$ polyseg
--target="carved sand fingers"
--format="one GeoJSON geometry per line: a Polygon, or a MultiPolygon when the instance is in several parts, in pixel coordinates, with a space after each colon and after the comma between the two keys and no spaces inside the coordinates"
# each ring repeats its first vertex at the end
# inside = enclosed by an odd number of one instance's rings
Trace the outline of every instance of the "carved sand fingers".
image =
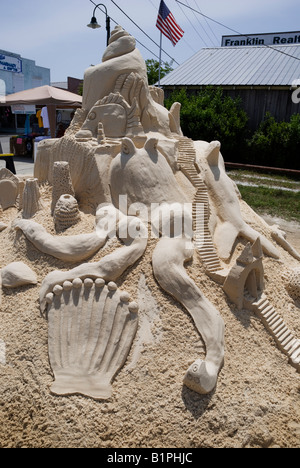
{"type": "Polygon", "coordinates": [[[107,281],[115,281],[124,273],[126,269],[134,264],[145,252],[147,245],[147,230],[144,224],[138,218],[126,217],[119,223],[119,237],[122,231],[122,240],[125,246],[119,248],[110,254],[103,257],[99,262],[82,264],[68,271],[53,271],[47,275],[42,284],[40,291],[40,303],[41,313],[44,313],[46,302],[46,295],[53,290],[54,286],[58,284],[62,285],[66,281],[72,281],[78,277],[82,279],[88,278],[103,278],[107,281]],[[134,229],[137,229],[135,237],[130,237],[134,235],[134,229]],[[127,231],[131,231],[131,236],[127,231]]]}

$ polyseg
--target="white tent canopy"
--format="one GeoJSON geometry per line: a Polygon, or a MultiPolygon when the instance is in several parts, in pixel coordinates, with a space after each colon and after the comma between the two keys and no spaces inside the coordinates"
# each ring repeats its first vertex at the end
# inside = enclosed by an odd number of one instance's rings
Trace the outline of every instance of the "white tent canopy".
{"type": "Polygon", "coordinates": [[[4,106],[4,105],[8,106],[16,104],[49,105],[63,106],[76,107],[81,107],[82,103],[82,97],[78,95],[65,90],[46,85],[39,87],[30,89],[5,96],[0,97],[0,105],[4,106]]]}
{"type": "Polygon", "coordinates": [[[82,106],[82,97],[69,91],[45,85],[40,87],[35,88],[0,97],[0,106],[25,105],[32,105],[47,106],[49,118],[51,135],[53,137],[55,136],[56,120],[56,108],[69,107],[76,108],[82,106]]]}

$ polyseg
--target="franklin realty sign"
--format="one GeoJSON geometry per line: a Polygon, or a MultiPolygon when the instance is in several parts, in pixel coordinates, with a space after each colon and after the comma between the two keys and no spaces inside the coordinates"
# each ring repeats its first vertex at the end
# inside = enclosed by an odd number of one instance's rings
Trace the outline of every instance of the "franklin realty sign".
{"type": "Polygon", "coordinates": [[[300,45],[300,31],[296,32],[275,33],[257,34],[242,35],[226,36],[222,36],[222,47],[245,46],[272,46],[298,44],[300,45]]]}

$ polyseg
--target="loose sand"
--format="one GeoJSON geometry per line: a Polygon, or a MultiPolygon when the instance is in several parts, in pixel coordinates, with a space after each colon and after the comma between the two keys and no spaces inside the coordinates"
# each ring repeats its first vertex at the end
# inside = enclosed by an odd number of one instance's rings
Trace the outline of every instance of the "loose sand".
{"type": "MultiPolygon", "coordinates": [[[[38,297],[40,285],[47,273],[55,269],[67,270],[72,267],[39,252],[25,238],[22,233],[15,232],[10,223],[19,213],[13,207],[0,214],[0,221],[9,224],[9,228],[0,233],[0,268],[14,261],[23,261],[33,269],[38,278],[38,285],[22,287],[16,290],[3,289],[0,317],[0,343],[5,350],[6,362],[0,363],[0,447],[60,448],[65,447],[155,448],[234,447],[300,447],[300,374],[289,364],[286,356],[279,350],[259,319],[247,310],[238,311],[225,296],[221,287],[205,275],[203,267],[197,255],[187,266],[188,271],[205,294],[221,312],[226,325],[226,353],[224,366],[220,373],[217,386],[211,394],[202,396],[182,386],[183,377],[189,365],[199,357],[205,357],[205,349],[189,315],[179,304],[161,290],[153,276],[150,256],[157,241],[150,239],[146,254],[118,280],[118,285],[131,293],[132,298],[140,302],[140,325],[132,350],[126,363],[113,382],[113,395],[110,400],[100,402],[81,396],[57,397],[49,392],[53,377],[48,357],[47,338],[47,321],[40,314],[38,297]]],[[[298,267],[299,263],[278,246],[282,257],[279,261],[264,257],[266,294],[296,336],[300,338],[300,306],[288,296],[281,278],[282,272],[288,267],[298,267]]],[[[35,221],[39,222],[54,235],[53,221],[50,215],[50,188],[44,185],[42,192],[44,210],[36,215],[35,221]]],[[[91,232],[94,228],[94,216],[82,214],[82,221],[67,233],[91,232]]],[[[243,214],[254,227],[265,233],[265,228],[243,202],[243,214]]],[[[115,239],[88,261],[96,261],[120,244],[115,239]]],[[[299,240],[299,225],[294,240],[299,240]]],[[[236,247],[241,250],[242,243],[236,247]]]]}

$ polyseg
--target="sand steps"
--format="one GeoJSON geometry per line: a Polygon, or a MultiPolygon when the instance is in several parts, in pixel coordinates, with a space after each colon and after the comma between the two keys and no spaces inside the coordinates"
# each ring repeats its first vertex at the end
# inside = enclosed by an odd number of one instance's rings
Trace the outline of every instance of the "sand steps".
{"type": "Polygon", "coordinates": [[[197,171],[195,166],[196,158],[196,153],[193,140],[182,136],[179,140],[179,154],[178,163],[182,172],[183,172],[197,190],[193,203],[193,218],[194,240],[195,246],[202,260],[206,266],[208,272],[214,273],[222,268],[219,258],[216,251],[208,225],[210,216],[210,211],[208,194],[206,185],[197,171]]]}
{"type": "Polygon", "coordinates": [[[246,296],[246,301],[251,302],[252,308],[264,324],[266,328],[273,337],[281,351],[288,356],[290,362],[300,373],[300,340],[295,338],[291,330],[290,331],[283,319],[269,302],[264,293],[258,301],[253,301],[250,296],[246,296]]]}

